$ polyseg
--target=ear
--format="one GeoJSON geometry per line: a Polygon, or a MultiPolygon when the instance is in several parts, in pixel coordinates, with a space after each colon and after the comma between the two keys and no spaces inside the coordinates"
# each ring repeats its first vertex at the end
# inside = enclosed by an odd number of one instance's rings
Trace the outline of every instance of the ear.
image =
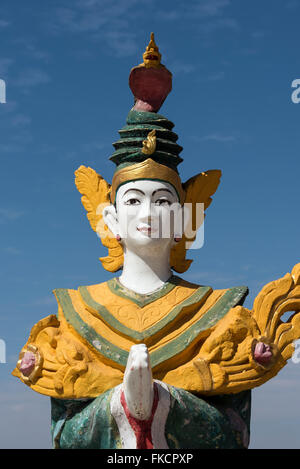
{"type": "Polygon", "coordinates": [[[119,231],[119,227],[116,210],[114,205],[109,205],[104,208],[102,213],[103,219],[105,223],[108,227],[111,232],[116,236],[117,235],[119,231]]]}

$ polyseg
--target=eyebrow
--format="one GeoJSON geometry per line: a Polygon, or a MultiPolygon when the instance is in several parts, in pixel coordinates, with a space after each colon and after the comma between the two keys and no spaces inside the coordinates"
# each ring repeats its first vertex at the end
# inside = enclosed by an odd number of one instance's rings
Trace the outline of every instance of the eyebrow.
{"type": "Polygon", "coordinates": [[[172,191],[168,190],[170,189],[165,188],[161,188],[156,190],[152,193],[152,196],[156,193],[160,191],[163,191],[168,192],[172,195],[173,195],[172,191]]]}
{"type": "MultiPolygon", "coordinates": [[[[168,190],[170,189],[165,188],[162,188],[158,189],[154,191],[153,190],[152,196],[158,192],[161,191],[169,192],[172,196],[173,195],[172,191],[168,190]]],[[[131,189],[126,190],[124,194],[123,195],[123,196],[130,191],[134,191],[139,192],[143,195],[145,195],[145,194],[142,190],[134,188],[129,188],[131,189]]]]}
{"type": "Polygon", "coordinates": [[[123,195],[123,196],[130,191],[134,191],[139,192],[144,195],[146,194],[142,191],[142,190],[134,188],[129,188],[131,189],[126,190],[124,194],[123,195]]]}

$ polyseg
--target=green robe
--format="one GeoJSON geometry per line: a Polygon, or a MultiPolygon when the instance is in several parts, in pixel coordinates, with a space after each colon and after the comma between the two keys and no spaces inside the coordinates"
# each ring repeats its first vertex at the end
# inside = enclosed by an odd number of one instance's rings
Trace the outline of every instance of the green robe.
{"type": "MultiPolygon", "coordinates": [[[[166,440],[170,449],[238,449],[247,448],[249,443],[251,403],[251,391],[245,391],[239,394],[218,396],[203,399],[181,389],[168,386],[170,394],[170,408],[165,429],[166,440]]],[[[94,399],[88,400],[66,400],[51,398],[52,418],[52,436],[54,448],[93,449],[121,449],[122,447],[117,425],[110,411],[110,401],[114,388],[94,399]]]]}

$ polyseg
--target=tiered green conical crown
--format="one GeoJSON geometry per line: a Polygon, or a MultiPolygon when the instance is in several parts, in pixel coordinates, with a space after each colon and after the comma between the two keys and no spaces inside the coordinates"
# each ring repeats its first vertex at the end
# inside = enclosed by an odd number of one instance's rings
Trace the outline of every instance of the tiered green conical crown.
{"type": "Polygon", "coordinates": [[[158,163],[163,164],[177,171],[177,166],[182,160],[179,154],[183,148],[176,143],[178,135],[172,131],[174,124],[170,121],[161,115],[153,112],[148,112],[131,110],[128,115],[126,124],[119,132],[121,139],[112,144],[116,150],[110,158],[116,164],[119,169],[126,164],[132,164],[146,160],[149,157],[158,163]],[[156,143],[155,151],[151,154],[143,152],[143,143],[147,138],[149,133],[155,129],[156,143]]]}

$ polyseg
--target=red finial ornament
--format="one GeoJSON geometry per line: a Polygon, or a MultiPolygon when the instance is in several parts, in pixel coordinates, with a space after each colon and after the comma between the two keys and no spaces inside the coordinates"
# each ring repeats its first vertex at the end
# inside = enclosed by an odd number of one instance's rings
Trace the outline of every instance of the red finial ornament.
{"type": "Polygon", "coordinates": [[[151,39],[143,56],[143,63],[131,70],[129,78],[129,85],[135,98],[135,103],[133,110],[137,111],[154,112],[158,111],[172,88],[172,74],[165,66],[160,63],[161,55],[157,46],[154,40],[154,34],[151,32],[151,39]]]}

